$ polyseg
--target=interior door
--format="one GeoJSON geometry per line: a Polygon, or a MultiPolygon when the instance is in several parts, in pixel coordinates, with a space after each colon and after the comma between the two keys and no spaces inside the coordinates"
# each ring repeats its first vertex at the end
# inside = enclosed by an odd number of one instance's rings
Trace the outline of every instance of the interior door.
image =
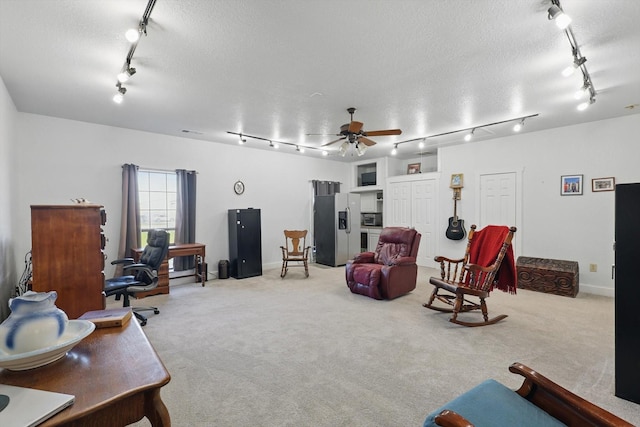
{"type": "Polygon", "coordinates": [[[389,183],[387,186],[387,195],[385,195],[386,213],[385,226],[399,226],[408,227],[412,225],[411,218],[411,186],[409,182],[398,182],[396,183],[389,183]]]}
{"type": "MultiPolygon", "coordinates": [[[[517,172],[506,172],[505,173],[485,174],[480,174],[480,209],[479,207],[480,216],[478,224],[479,229],[487,225],[497,225],[518,226],[518,218],[517,172]]],[[[520,233],[515,233],[516,242],[514,249],[519,248],[520,233]]]]}
{"type": "Polygon", "coordinates": [[[435,236],[436,226],[435,220],[436,216],[435,211],[437,180],[431,179],[429,180],[412,182],[411,188],[412,198],[412,226],[422,234],[418,253],[417,262],[420,266],[437,267],[434,259],[436,252],[436,240],[435,236]]]}

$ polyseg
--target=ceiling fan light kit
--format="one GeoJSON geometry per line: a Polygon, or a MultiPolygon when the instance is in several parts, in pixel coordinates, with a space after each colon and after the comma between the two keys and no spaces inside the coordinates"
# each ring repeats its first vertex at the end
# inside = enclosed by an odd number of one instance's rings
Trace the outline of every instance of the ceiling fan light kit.
{"type": "Polygon", "coordinates": [[[338,150],[341,156],[345,156],[350,146],[353,146],[358,156],[362,156],[365,152],[367,148],[376,144],[376,142],[367,137],[374,136],[380,136],[399,135],[403,132],[399,129],[392,129],[372,131],[363,131],[364,123],[353,120],[353,115],[356,110],[354,107],[350,107],[346,110],[350,115],[350,122],[341,126],[340,129],[339,138],[324,144],[321,146],[325,147],[344,140],[338,150]]]}

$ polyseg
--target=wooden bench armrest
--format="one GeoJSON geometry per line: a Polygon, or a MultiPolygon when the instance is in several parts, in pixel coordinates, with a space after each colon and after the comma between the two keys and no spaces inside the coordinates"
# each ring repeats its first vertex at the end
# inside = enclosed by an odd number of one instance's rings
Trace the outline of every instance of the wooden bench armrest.
{"type": "Polygon", "coordinates": [[[435,421],[438,426],[447,427],[473,427],[475,426],[465,418],[459,414],[454,411],[450,410],[444,410],[435,417],[435,421]]]}
{"type": "Polygon", "coordinates": [[[537,372],[522,364],[515,362],[508,368],[511,372],[521,375],[526,379],[516,392],[521,396],[530,401],[558,420],[570,426],[625,427],[632,427],[633,425],[605,410],[565,389],[537,372]]]}

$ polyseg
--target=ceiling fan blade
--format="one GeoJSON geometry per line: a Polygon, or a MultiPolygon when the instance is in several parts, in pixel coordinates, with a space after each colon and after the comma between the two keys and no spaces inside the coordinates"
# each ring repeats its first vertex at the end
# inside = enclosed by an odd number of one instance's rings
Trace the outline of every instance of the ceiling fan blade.
{"type": "Polygon", "coordinates": [[[366,136],[380,136],[395,135],[399,135],[403,132],[399,129],[389,129],[387,130],[367,131],[363,133],[366,136]]]}
{"type": "Polygon", "coordinates": [[[361,136],[359,137],[358,138],[358,142],[362,142],[364,144],[368,146],[372,146],[376,144],[376,142],[365,137],[361,136]]]}
{"type": "Polygon", "coordinates": [[[339,138],[335,140],[322,145],[321,146],[323,147],[333,144],[346,138],[347,137],[342,137],[340,138],[339,138]]]}
{"type": "Polygon", "coordinates": [[[360,132],[363,126],[363,122],[351,121],[349,125],[348,132],[351,133],[356,133],[360,132]]]}

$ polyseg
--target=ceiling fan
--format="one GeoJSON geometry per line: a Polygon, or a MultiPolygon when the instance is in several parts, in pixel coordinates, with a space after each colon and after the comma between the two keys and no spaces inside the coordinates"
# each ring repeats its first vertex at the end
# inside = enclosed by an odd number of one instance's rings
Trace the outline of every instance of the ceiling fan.
{"type": "Polygon", "coordinates": [[[324,147],[343,140],[346,140],[340,147],[340,152],[342,156],[344,156],[350,144],[355,144],[356,150],[359,156],[363,154],[367,147],[375,145],[375,141],[368,138],[371,136],[376,136],[399,135],[403,132],[399,129],[394,129],[370,131],[363,131],[363,122],[353,121],[353,115],[356,110],[353,106],[347,109],[347,111],[351,117],[350,123],[342,125],[340,129],[340,133],[337,134],[340,138],[322,145],[324,147]]]}

